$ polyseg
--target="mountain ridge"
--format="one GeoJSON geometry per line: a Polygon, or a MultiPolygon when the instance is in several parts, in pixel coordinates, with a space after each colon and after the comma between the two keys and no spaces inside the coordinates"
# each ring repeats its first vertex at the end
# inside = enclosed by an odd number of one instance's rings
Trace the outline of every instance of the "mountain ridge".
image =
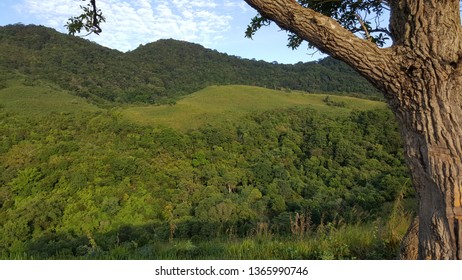
{"type": "Polygon", "coordinates": [[[125,53],[107,48],[85,39],[63,34],[51,28],[41,26],[16,24],[0,27],[0,68],[4,71],[16,71],[28,75],[34,79],[44,79],[54,83],[78,96],[84,97],[98,104],[127,103],[166,103],[211,85],[228,85],[233,84],[252,85],[276,89],[300,90],[310,92],[332,92],[352,94],[361,94],[376,98],[380,95],[369,83],[344,64],[329,58],[316,62],[292,64],[278,64],[240,58],[208,49],[198,44],[170,39],[163,39],[143,45],[134,50],[125,53]]]}

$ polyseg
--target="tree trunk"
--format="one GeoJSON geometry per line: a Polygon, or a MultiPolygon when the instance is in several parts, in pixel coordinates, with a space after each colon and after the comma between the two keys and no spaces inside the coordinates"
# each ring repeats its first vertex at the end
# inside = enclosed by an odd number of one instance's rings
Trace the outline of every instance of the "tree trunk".
{"type": "Polygon", "coordinates": [[[392,12],[390,27],[397,45],[394,49],[396,54],[394,64],[399,66],[399,71],[389,75],[395,75],[393,86],[383,88],[392,110],[397,116],[404,142],[406,160],[410,169],[412,180],[419,199],[419,236],[418,259],[462,259],[462,203],[461,199],[462,175],[462,94],[461,33],[459,1],[400,1],[390,1],[392,12]]]}
{"type": "Polygon", "coordinates": [[[310,42],[321,50],[347,63],[384,93],[389,105],[397,117],[404,143],[406,159],[419,200],[418,244],[418,259],[462,259],[462,101],[462,31],[460,19],[459,0],[389,0],[391,14],[390,29],[394,42],[392,48],[380,49],[370,42],[356,37],[330,18],[303,7],[293,0],[245,0],[264,16],[274,21],[282,28],[290,31],[310,42]]]}
{"type": "Polygon", "coordinates": [[[412,222],[403,239],[401,242],[400,254],[399,258],[402,260],[414,260],[418,259],[418,246],[419,242],[418,238],[419,230],[419,218],[415,217],[412,222]]]}
{"type": "Polygon", "coordinates": [[[423,68],[414,72],[415,82],[408,85],[403,83],[404,93],[396,98],[389,101],[393,105],[392,109],[398,117],[405,147],[405,156],[411,172],[411,177],[419,199],[419,248],[418,255],[420,259],[462,259],[462,223],[461,193],[462,177],[462,149],[461,145],[462,127],[462,115],[460,94],[462,90],[460,76],[450,79],[442,72],[423,68]]]}

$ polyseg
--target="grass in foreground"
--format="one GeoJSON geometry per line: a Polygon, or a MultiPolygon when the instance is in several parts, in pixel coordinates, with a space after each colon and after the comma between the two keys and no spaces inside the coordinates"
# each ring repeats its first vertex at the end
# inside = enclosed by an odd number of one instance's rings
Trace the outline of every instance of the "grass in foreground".
{"type": "Polygon", "coordinates": [[[303,237],[281,237],[270,234],[253,236],[241,239],[228,238],[224,240],[217,239],[209,241],[195,242],[188,240],[178,240],[168,243],[148,245],[140,248],[125,248],[119,247],[109,252],[104,259],[108,257],[118,259],[221,259],[244,260],[329,260],[382,259],[397,259],[399,255],[400,241],[404,235],[409,224],[407,216],[401,218],[399,225],[384,225],[379,222],[367,224],[348,225],[344,224],[335,226],[330,224],[321,227],[303,237]]]}
{"type": "MultiPolygon", "coordinates": [[[[410,223],[410,215],[408,214],[393,218],[386,222],[379,220],[373,223],[348,225],[343,223],[322,225],[303,236],[278,236],[268,232],[242,238],[227,236],[214,238],[207,240],[176,239],[172,241],[154,242],[140,246],[134,241],[117,245],[108,250],[88,247],[86,252],[77,256],[67,252],[58,252],[50,259],[93,259],[116,260],[141,260],[145,259],[156,260],[243,260],[354,260],[381,259],[395,259],[399,258],[400,241],[404,235],[410,223]]],[[[2,259],[43,259],[43,257],[27,255],[27,251],[7,256],[3,254],[2,259]]]]}

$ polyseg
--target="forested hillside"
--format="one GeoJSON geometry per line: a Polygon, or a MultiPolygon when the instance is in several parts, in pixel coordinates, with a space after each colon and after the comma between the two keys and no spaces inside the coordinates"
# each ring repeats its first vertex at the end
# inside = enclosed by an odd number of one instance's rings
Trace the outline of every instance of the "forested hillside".
{"type": "MultiPolygon", "coordinates": [[[[251,114],[240,114],[235,122],[203,123],[198,128],[180,131],[167,126],[143,125],[125,117],[121,109],[101,109],[46,82],[30,85],[27,76],[4,74],[3,87],[0,91],[0,257],[5,258],[301,258],[392,258],[396,256],[399,240],[406,228],[409,217],[403,209],[403,203],[413,196],[403,160],[400,139],[391,113],[387,109],[353,110],[348,98],[338,97],[334,100],[324,96],[322,105],[311,106],[307,104],[270,109],[264,106],[266,95],[261,95],[251,114]]],[[[221,100],[232,108],[220,114],[232,114],[238,106],[236,98],[224,95],[221,100]]],[[[244,96],[258,88],[240,87],[244,96]]],[[[223,93],[222,87],[214,87],[215,94],[223,93]]]]}
{"type": "Polygon", "coordinates": [[[165,103],[211,85],[224,85],[233,84],[254,85],[269,88],[317,92],[321,91],[364,95],[376,98],[380,95],[361,77],[344,64],[329,58],[316,62],[288,65],[243,59],[207,49],[197,44],[172,40],[162,40],[142,46],[131,52],[123,53],[103,47],[84,39],[63,34],[47,27],[18,24],[0,27],[0,69],[11,71],[16,70],[29,76],[32,80],[39,79],[51,81],[74,94],[88,99],[99,104],[115,103],[165,103]]]}

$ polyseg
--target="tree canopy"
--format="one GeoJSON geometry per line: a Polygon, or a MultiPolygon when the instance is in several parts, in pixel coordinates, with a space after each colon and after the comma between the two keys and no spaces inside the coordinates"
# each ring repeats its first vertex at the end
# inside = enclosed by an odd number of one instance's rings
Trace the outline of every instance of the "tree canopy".
{"type": "MultiPolygon", "coordinates": [[[[329,116],[310,108],[299,107],[254,112],[233,123],[225,122],[219,125],[205,125],[183,132],[168,127],[140,125],[128,120],[117,109],[106,110],[91,106],[65,93],[60,94],[47,83],[34,87],[22,84],[24,80],[14,74],[3,73],[0,77],[17,85],[1,90],[0,121],[0,258],[93,258],[112,252],[111,258],[127,257],[127,249],[138,253],[138,257],[147,258],[157,255],[156,246],[183,239],[195,244],[217,238],[245,238],[257,235],[263,230],[277,237],[300,238],[310,234],[329,232],[325,239],[333,239],[334,225],[370,225],[374,233],[373,242],[363,244],[368,250],[355,250],[343,241],[334,244],[335,249],[332,254],[317,250],[284,256],[294,258],[395,258],[397,254],[396,241],[385,227],[397,197],[413,198],[403,157],[399,134],[390,110],[353,111],[349,113],[329,116]],[[41,96],[37,110],[24,110],[22,96],[28,92],[35,102],[41,96]],[[300,216],[304,217],[305,228],[295,228],[301,225],[300,216]],[[55,105],[48,108],[44,99],[55,105]]],[[[326,105],[342,110],[341,103],[332,97],[325,99],[326,105]]],[[[264,258],[280,256],[273,251],[264,258]]],[[[236,113],[228,110],[227,115],[236,113]]]]}

